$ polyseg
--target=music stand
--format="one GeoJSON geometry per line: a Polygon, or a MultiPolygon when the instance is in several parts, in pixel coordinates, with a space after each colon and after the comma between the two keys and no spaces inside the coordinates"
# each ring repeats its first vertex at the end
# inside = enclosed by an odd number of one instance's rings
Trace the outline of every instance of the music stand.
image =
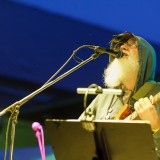
{"type": "Polygon", "coordinates": [[[96,128],[94,132],[90,132],[82,127],[82,122],[78,120],[65,120],[47,119],[45,122],[49,135],[51,146],[52,144],[53,151],[57,160],[66,160],[70,159],[77,160],[133,160],[157,160],[157,157],[155,147],[153,140],[151,129],[149,123],[142,121],[130,121],[120,120],[94,121],[95,126],[96,128]]]}

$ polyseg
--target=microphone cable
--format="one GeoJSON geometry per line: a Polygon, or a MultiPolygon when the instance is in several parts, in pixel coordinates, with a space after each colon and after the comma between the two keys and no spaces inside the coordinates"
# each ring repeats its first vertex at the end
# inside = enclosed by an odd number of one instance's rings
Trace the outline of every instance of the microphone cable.
{"type": "MultiPolygon", "coordinates": [[[[57,73],[55,73],[48,79],[49,80],[45,82],[43,86],[50,82],[52,79],[53,81],[53,77],[54,79],[60,71],[68,64],[72,57],[73,58],[76,56],[76,58],[80,59],[82,62],[83,60],[78,57],[76,55],[79,50],[84,48],[88,48],[93,45],[83,45],[79,47],[77,49],[72,52],[72,54],[67,60],[56,72],[57,73]]],[[[75,61],[77,62],[76,59],[75,61]]]]}

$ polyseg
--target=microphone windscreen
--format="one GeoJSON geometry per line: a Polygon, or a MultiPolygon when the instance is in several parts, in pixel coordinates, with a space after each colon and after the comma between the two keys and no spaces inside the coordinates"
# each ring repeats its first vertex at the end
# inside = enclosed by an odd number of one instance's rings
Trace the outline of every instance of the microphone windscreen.
{"type": "Polygon", "coordinates": [[[32,128],[34,131],[38,131],[36,130],[41,129],[41,127],[40,123],[36,122],[32,123],[32,128]]]}

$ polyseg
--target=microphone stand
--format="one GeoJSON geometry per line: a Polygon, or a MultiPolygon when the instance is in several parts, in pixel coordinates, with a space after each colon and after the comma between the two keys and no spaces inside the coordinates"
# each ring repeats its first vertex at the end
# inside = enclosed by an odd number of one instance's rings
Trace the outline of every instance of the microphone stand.
{"type": "Polygon", "coordinates": [[[31,99],[36,95],[46,89],[60,80],[64,78],[70,74],[83,66],[88,63],[92,60],[94,60],[99,57],[100,53],[94,52],[96,53],[94,53],[87,59],[83,61],[74,67],[58,77],[56,79],[49,82],[44,85],[38,89],[22,99],[18,101],[7,107],[7,108],[0,112],[0,116],[4,115],[5,114],[10,111],[11,113],[11,117],[10,117],[12,121],[11,136],[10,155],[10,160],[12,160],[13,150],[14,145],[15,131],[15,127],[17,122],[17,118],[19,113],[20,106],[21,106],[27,102],[31,99]]]}

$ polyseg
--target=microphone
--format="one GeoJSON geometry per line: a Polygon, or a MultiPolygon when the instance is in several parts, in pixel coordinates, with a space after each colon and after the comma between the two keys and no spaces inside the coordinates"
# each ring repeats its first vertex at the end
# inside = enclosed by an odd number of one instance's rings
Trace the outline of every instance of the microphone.
{"type": "Polygon", "coordinates": [[[87,93],[88,94],[108,94],[123,95],[124,94],[122,90],[120,89],[104,89],[99,86],[99,88],[77,88],[77,93],[79,94],[83,94],[87,93]]]}
{"type": "Polygon", "coordinates": [[[39,124],[41,123],[35,122],[33,123],[32,124],[32,129],[35,131],[41,130],[42,128],[43,127],[39,124]]]}
{"type": "Polygon", "coordinates": [[[121,51],[113,51],[112,49],[102,48],[104,47],[90,45],[88,48],[92,49],[96,52],[101,53],[106,53],[116,58],[120,58],[123,57],[123,52],[121,51]]]}
{"type": "Polygon", "coordinates": [[[43,128],[41,124],[37,122],[33,122],[35,123],[32,123],[32,129],[37,132],[36,133],[35,135],[38,141],[40,151],[42,159],[42,160],[46,160],[45,153],[44,138],[43,128]]]}

